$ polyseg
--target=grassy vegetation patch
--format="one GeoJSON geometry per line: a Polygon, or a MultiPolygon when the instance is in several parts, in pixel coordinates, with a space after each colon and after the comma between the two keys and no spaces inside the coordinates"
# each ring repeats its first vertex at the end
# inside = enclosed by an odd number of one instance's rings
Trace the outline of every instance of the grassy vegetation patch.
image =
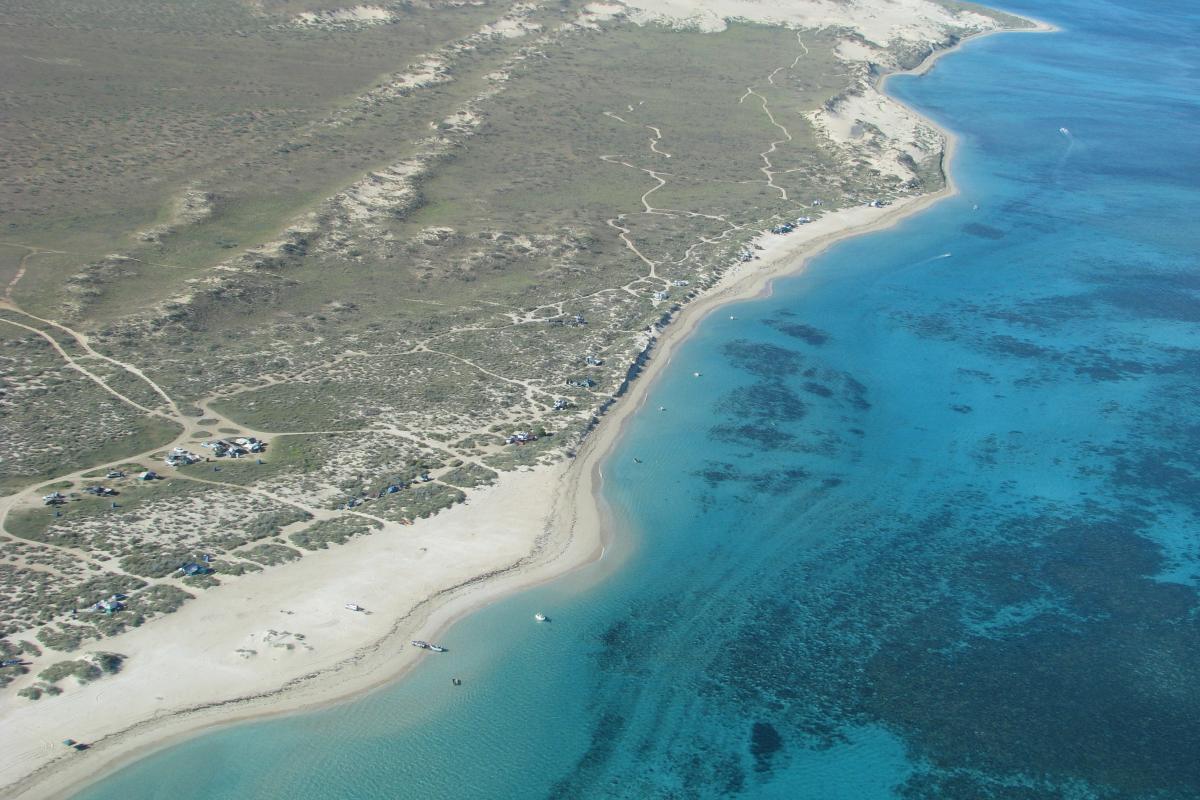
{"type": "Polygon", "coordinates": [[[343,544],[354,536],[364,535],[381,526],[377,523],[358,517],[347,516],[334,519],[318,521],[300,531],[290,534],[288,538],[297,546],[307,550],[327,549],[330,544],[338,545],[343,544]]]}
{"type": "Polygon", "coordinates": [[[474,463],[468,463],[442,474],[439,478],[442,482],[461,488],[472,488],[483,485],[489,485],[495,482],[498,475],[495,471],[474,463]]]}
{"type": "Polygon", "coordinates": [[[119,672],[125,660],[125,656],[117,653],[99,651],[91,654],[89,658],[56,662],[40,672],[37,676],[44,682],[54,684],[72,676],[80,684],[95,680],[107,674],[119,672]]]}
{"type": "Polygon", "coordinates": [[[99,666],[88,660],[69,660],[55,663],[40,672],[38,676],[41,680],[51,683],[57,683],[68,677],[74,677],[78,683],[86,683],[101,677],[103,673],[99,666]]]}
{"type": "Polygon", "coordinates": [[[287,546],[274,543],[261,543],[240,551],[238,555],[255,562],[267,566],[277,565],[298,559],[302,554],[298,551],[287,546]]]}
{"type": "Polygon", "coordinates": [[[397,521],[431,517],[441,511],[465,500],[466,496],[460,489],[436,483],[427,483],[413,486],[402,492],[386,496],[373,502],[369,507],[371,513],[390,520],[397,521]]]}
{"type": "MultiPolygon", "coordinates": [[[[10,493],[29,484],[47,480],[55,475],[121,459],[162,445],[179,435],[181,427],[164,419],[152,417],[113,397],[96,383],[65,365],[44,340],[29,335],[3,340],[4,358],[0,358],[0,492],[10,493]]],[[[0,337],[23,332],[0,323],[0,337]]]]}

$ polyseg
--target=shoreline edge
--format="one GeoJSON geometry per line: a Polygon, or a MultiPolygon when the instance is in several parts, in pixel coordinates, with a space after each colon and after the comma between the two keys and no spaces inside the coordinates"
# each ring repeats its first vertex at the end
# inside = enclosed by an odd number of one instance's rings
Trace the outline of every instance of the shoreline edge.
{"type": "MultiPolygon", "coordinates": [[[[675,313],[644,354],[644,366],[622,395],[610,406],[578,448],[575,458],[555,467],[541,468],[553,497],[550,512],[530,554],[505,568],[485,573],[426,597],[393,624],[388,633],[331,667],[295,678],[274,690],[181,710],[141,721],[96,741],[93,749],[63,766],[54,758],[3,788],[8,795],[68,798],[134,762],[213,729],[317,710],[353,701],[402,679],[419,661],[404,645],[411,634],[433,639],[466,615],[537,585],[559,580],[604,558],[616,527],[613,512],[603,497],[603,463],[619,445],[631,417],[642,408],[657,379],[678,349],[709,314],[726,305],[771,295],[774,281],[802,274],[809,262],[843,240],[889,229],[959,192],[951,171],[958,148],[958,136],[908,105],[904,106],[943,137],[942,173],[946,184],[938,191],[899,200],[886,209],[846,208],[828,214],[786,238],[763,233],[756,241],[763,249],[758,260],[730,267],[715,284],[675,313]]],[[[966,36],[949,48],[933,51],[917,67],[880,74],[875,85],[885,94],[887,81],[898,75],[925,75],[943,58],[969,43],[995,34],[1056,32],[1058,27],[1023,16],[1033,27],[997,29],[966,36]]]]}

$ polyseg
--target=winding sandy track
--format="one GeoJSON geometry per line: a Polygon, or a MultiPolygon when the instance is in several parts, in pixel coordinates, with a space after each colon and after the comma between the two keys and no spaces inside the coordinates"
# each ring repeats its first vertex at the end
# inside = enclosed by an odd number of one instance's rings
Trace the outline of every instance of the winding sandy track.
{"type": "MultiPolygon", "coordinates": [[[[155,416],[175,422],[179,422],[179,418],[145,406],[115,390],[102,378],[76,362],[74,358],[64,350],[59,342],[47,333],[34,327],[6,318],[0,318],[0,322],[20,328],[44,338],[66,363],[66,365],[80,373],[94,382],[114,397],[146,414],[155,416]]],[[[0,305],[1,309],[16,310],[6,305],[0,305]]]]}
{"type": "MultiPolygon", "coordinates": [[[[56,321],[39,317],[20,309],[13,304],[8,304],[7,309],[56,328],[69,335],[91,356],[111,364],[137,377],[149,386],[156,394],[160,396],[171,410],[174,418],[182,423],[183,415],[175,402],[162,387],[145,374],[141,369],[132,364],[118,360],[99,352],[92,347],[87,335],[72,329],[56,321]]],[[[0,308],[7,307],[0,304],[0,308]]]]}

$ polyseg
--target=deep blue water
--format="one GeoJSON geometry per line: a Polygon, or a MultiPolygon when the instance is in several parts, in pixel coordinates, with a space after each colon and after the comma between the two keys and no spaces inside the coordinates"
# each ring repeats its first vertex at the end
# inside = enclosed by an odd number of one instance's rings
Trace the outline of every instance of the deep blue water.
{"type": "Polygon", "coordinates": [[[454,657],[434,660],[398,685],[332,710],[216,731],[138,763],[80,796],[100,798],[811,798],[815,800],[906,798],[1200,798],[1200,331],[1200,56],[1196,7],[1177,0],[1065,0],[1009,5],[1062,25],[1062,34],[998,36],[970,44],[924,77],[894,79],[888,89],[964,134],[956,172],[963,193],[894,230],[844,243],[764,299],[714,314],[681,349],[606,469],[609,499],[628,528],[608,560],[580,576],[505,601],[460,623],[445,637],[454,657]],[[547,626],[530,622],[538,608],[555,617],[547,626]]]}

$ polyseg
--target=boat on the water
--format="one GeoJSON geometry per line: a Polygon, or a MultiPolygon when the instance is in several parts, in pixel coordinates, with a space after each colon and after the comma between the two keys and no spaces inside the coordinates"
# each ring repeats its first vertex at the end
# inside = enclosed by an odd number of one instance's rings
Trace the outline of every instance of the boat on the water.
{"type": "Polygon", "coordinates": [[[442,652],[446,652],[447,649],[441,646],[432,643],[428,643],[427,648],[432,651],[440,653],[442,652]]]}
{"type": "Polygon", "coordinates": [[[534,615],[534,619],[538,622],[544,622],[548,620],[548,617],[544,614],[539,612],[534,615]]]}

